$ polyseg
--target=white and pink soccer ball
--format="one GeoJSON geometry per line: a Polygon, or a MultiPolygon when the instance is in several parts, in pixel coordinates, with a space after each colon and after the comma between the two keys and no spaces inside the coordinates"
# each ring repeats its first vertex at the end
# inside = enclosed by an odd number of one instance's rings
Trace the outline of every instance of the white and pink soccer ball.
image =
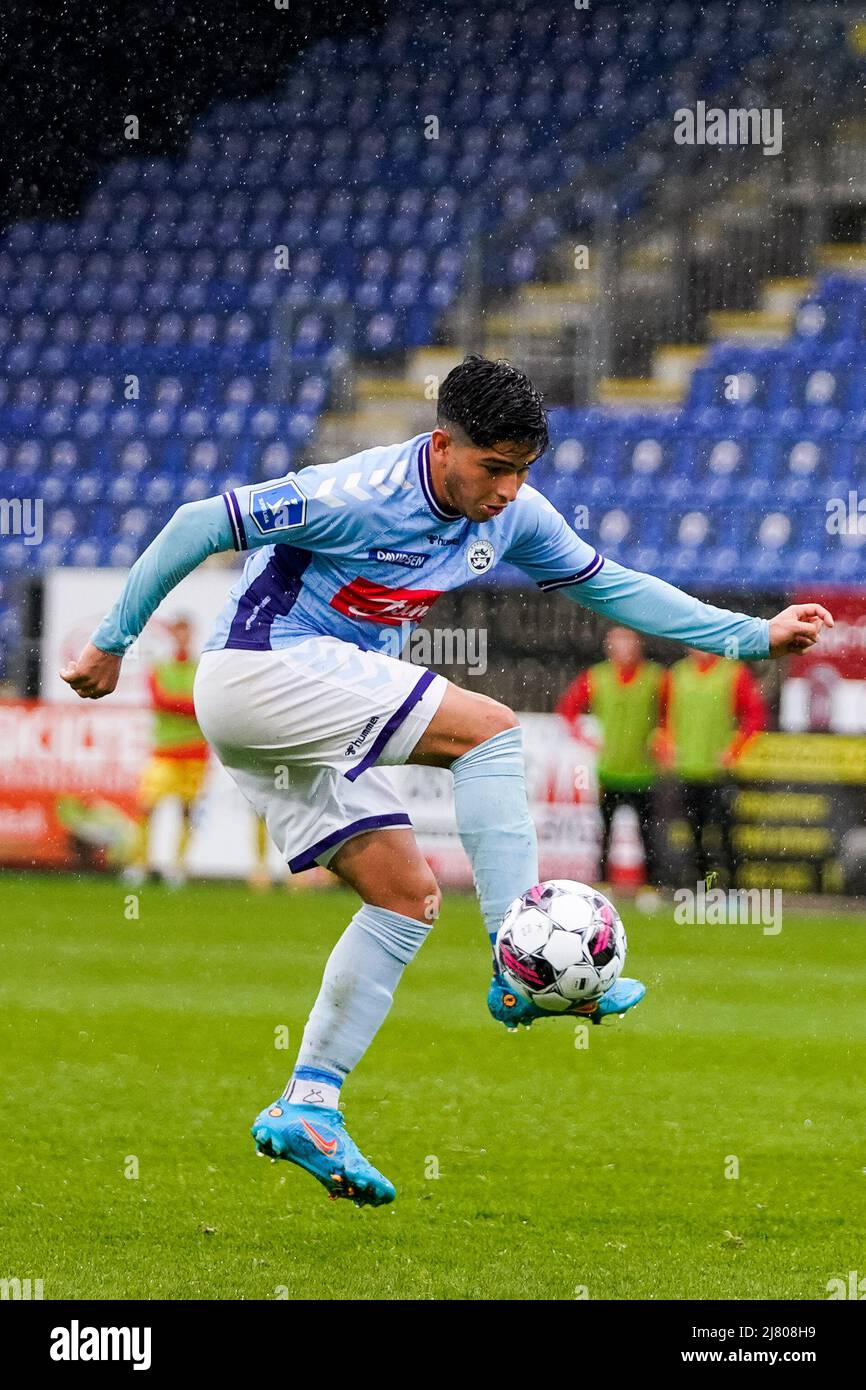
{"type": "Polygon", "coordinates": [[[512,902],[498,931],[494,951],[500,972],[512,989],[544,1010],[561,1014],[576,1004],[592,1002],[607,992],[620,976],[624,964],[627,946],[625,929],[613,903],[592,887],[575,881],[556,879],[537,884],[512,902]]]}

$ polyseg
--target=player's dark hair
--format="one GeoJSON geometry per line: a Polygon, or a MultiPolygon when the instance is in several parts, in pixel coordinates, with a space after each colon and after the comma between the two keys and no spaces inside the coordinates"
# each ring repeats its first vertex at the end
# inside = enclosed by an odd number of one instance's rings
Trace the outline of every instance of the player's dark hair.
{"type": "Polygon", "coordinates": [[[525,374],[503,359],[494,361],[471,353],[447,375],[440,388],[437,407],[437,424],[441,429],[450,424],[459,426],[475,447],[490,447],[496,444],[515,443],[530,447],[536,456],[544,452],[549,443],[548,427],[540,393],[525,374]]]}

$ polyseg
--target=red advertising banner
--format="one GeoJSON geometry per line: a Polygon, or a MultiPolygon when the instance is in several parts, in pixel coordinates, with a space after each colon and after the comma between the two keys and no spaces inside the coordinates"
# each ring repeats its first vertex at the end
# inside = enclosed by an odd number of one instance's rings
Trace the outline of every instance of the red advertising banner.
{"type": "Polygon", "coordinates": [[[820,602],[833,614],[835,626],[824,630],[817,645],[801,655],[790,658],[789,675],[796,677],[806,676],[819,667],[830,667],[843,679],[866,680],[866,590],[831,587],[817,591],[812,589],[794,594],[791,601],[795,603],[820,602]]]}
{"type": "Polygon", "coordinates": [[[18,866],[98,868],[125,860],[134,833],[136,793],[141,766],[149,750],[150,715],[147,710],[111,705],[99,708],[51,703],[17,701],[0,703],[0,863],[18,866]]]}
{"type": "MultiPolygon", "coordinates": [[[[117,869],[127,862],[135,841],[136,797],[142,768],[150,751],[151,716],[148,709],[107,701],[69,703],[62,701],[0,703],[0,863],[18,867],[117,869]]],[[[542,871],[546,876],[591,879],[598,863],[598,819],[593,745],[572,737],[565,723],[553,715],[522,715],[530,800],[538,832],[542,871]]],[[[189,857],[189,873],[206,877],[247,877],[254,865],[254,817],[251,809],[217,760],[212,758],[206,785],[195,811],[189,857]]],[[[446,886],[471,886],[471,872],[454,823],[452,777],[442,769],[408,766],[388,769],[394,784],[409,810],[420,846],[446,886]]],[[[171,807],[167,819],[157,811],[151,846],[156,868],[172,864],[171,807]]],[[[634,847],[627,834],[619,839],[631,865],[634,847]]],[[[270,847],[270,867],[281,868],[278,852],[270,847]]]]}

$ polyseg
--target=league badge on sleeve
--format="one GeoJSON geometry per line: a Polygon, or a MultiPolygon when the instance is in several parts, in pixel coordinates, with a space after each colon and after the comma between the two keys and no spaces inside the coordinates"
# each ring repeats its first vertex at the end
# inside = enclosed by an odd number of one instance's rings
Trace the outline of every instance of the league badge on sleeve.
{"type": "Polygon", "coordinates": [[[476,539],[467,547],[466,556],[468,567],[473,574],[482,574],[491,568],[495,559],[495,549],[491,542],[485,539],[476,539]]]}
{"type": "Polygon", "coordinates": [[[261,535],[270,535],[283,530],[305,525],[307,498],[293,477],[289,476],[284,479],[255,486],[249,492],[249,514],[261,535]]]}

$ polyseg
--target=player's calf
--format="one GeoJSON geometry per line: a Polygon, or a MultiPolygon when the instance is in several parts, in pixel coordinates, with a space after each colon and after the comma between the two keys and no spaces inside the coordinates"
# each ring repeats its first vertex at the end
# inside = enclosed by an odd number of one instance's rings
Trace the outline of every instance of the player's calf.
{"type": "Polygon", "coordinates": [[[521,731],[514,712],[496,701],[449,685],[438,711],[410,757],[410,762],[449,767],[453,775],[455,815],[460,838],[471,864],[483,918],[491,941],[510,901],[538,880],[538,868],[535,830],[528,810],[521,731]]]}
{"type": "MultiPolygon", "coordinates": [[[[306,1026],[293,1075],[282,1097],[260,1113],[251,1128],[259,1153],[291,1161],[317,1177],[332,1197],[346,1197],[358,1204],[379,1205],[394,1199],[394,1187],[360,1152],[346,1130],[338,1102],[343,1081],[361,1059],[386,1016],[403,970],[419,949],[432,926],[416,902],[416,917],[366,903],[355,915],[329,957],[320,991],[306,1026]]],[[[417,881],[422,888],[427,880],[422,876],[417,881]]]]}

